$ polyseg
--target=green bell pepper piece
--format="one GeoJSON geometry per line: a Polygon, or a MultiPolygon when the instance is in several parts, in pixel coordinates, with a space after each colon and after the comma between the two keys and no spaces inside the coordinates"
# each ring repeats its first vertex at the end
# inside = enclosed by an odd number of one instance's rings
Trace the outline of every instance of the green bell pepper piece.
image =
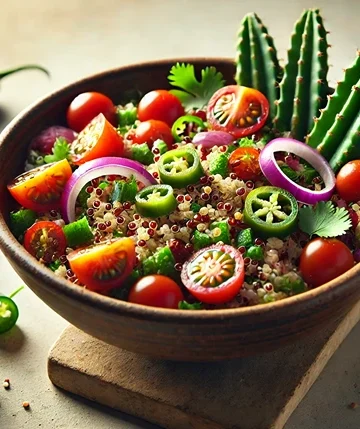
{"type": "Polygon", "coordinates": [[[75,247],[86,244],[90,243],[94,237],[89,225],[87,218],[84,215],[84,217],[63,227],[63,231],[65,235],[67,242],[68,247],[75,247]]]}
{"type": "Polygon", "coordinates": [[[231,240],[230,232],[230,228],[227,221],[216,221],[218,222],[213,222],[210,226],[210,230],[214,230],[215,228],[219,228],[221,232],[217,237],[213,236],[213,243],[217,243],[217,242],[221,241],[225,244],[230,244],[231,240]]]}
{"type": "Polygon", "coordinates": [[[35,223],[37,217],[35,212],[29,209],[21,209],[18,211],[10,213],[10,229],[16,238],[18,238],[25,233],[26,230],[35,223]]]}
{"type": "Polygon", "coordinates": [[[245,255],[253,260],[255,260],[260,261],[264,259],[264,252],[261,246],[254,245],[256,246],[254,246],[249,247],[249,248],[245,254],[245,255]]]}
{"type": "Polygon", "coordinates": [[[147,143],[142,143],[144,144],[133,144],[131,147],[131,156],[130,154],[131,159],[135,160],[145,165],[149,165],[153,163],[153,158],[154,156],[147,143]]]}
{"type": "Polygon", "coordinates": [[[238,248],[243,247],[248,248],[253,245],[254,241],[253,233],[250,227],[245,229],[240,231],[237,236],[236,239],[236,245],[238,248]]]}
{"type": "Polygon", "coordinates": [[[207,234],[204,233],[197,230],[194,231],[193,240],[194,250],[196,251],[200,249],[211,245],[213,242],[212,238],[207,234]]]}
{"type": "Polygon", "coordinates": [[[171,277],[176,277],[177,273],[175,267],[176,262],[172,253],[169,247],[165,246],[157,251],[150,257],[144,260],[142,264],[143,275],[159,274],[171,277]]]}

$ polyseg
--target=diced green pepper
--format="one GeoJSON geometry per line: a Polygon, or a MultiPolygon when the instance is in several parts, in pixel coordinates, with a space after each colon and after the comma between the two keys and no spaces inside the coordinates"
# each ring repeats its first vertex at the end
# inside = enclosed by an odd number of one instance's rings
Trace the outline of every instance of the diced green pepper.
{"type": "Polygon", "coordinates": [[[143,271],[144,275],[159,274],[171,277],[175,277],[177,273],[175,267],[176,262],[172,253],[169,247],[165,246],[157,251],[154,255],[144,260],[142,264],[143,271]]]}
{"type": "Polygon", "coordinates": [[[90,195],[86,190],[89,185],[90,184],[86,184],[81,190],[77,198],[77,200],[80,205],[83,209],[86,209],[87,207],[87,201],[90,196],[90,195]]]}
{"type": "Polygon", "coordinates": [[[217,242],[221,241],[225,244],[230,244],[231,240],[230,232],[230,228],[228,222],[226,221],[216,221],[218,222],[213,222],[210,226],[210,230],[212,230],[213,232],[213,243],[217,243],[217,242]],[[216,234],[214,237],[214,230],[217,228],[220,230],[220,234],[216,234]]]}
{"type": "Polygon", "coordinates": [[[56,260],[52,262],[51,262],[48,266],[51,270],[55,272],[58,268],[62,265],[60,260],[56,260]]]}
{"type": "Polygon", "coordinates": [[[10,213],[10,228],[15,237],[18,238],[23,235],[26,230],[35,223],[36,217],[37,217],[35,212],[29,209],[21,209],[17,211],[10,213]]]}
{"type": "Polygon", "coordinates": [[[198,302],[192,303],[193,304],[186,302],[188,301],[180,301],[178,305],[178,308],[184,310],[199,310],[203,309],[203,307],[202,303],[198,302]]]}
{"type": "Polygon", "coordinates": [[[194,250],[198,250],[205,247],[209,246],[214,243],[213,242],[212,238],[207,234],[204,233],[197,230],[194,231],[193,240],[194,250]]]}
{"type": "Polygon", "coordinates": [[[190,206],[191,211],[195,212],[193,213],[198,213],[200,210],[202,206],[196,203],[192,203],[190,206]]]}
{"type": "Polygon", "coordinates": [[[127,105],[123,106],[119,106],[117,109],[117,114],[119,127],[121,127],[130,126],[134,124],[137,119],[137,109],[134,105],[133,103],[128,103],[127,105]]]}
{"type": "Polygon", "coordinates": [[[131,159],[132,159],[146,165],[149,165],[153,163],[153,154],[146,142],[142,144],[133,144],[131,147],[131,159]]]}
{"type": "Polygon", "coordinates": [[[280,291],[290,295],[295,295],[306,291],[306,287],[304,282],[302,278],[295,273],[288,273],[276,279],[275,288],[276,291],[280,291]]]}
{"type": "Polygon", "coordinates": [[[219,174],[224,178],[228,176],[229,171],[228,166],[228,155],[225,153],[218,153],[210,158],[209,165],[209,170],[212,175],[219,174]]]}
{"type": "Polygon", "coordinates": [[[136,180],[134,176],[131,176],[130,182],[120,181],[115,181],[113,184],[113,189],[111,194],[109,198],[112,203],[116,201],[123,202],[128,201],[134,204],[135,200],[135,196],[138,191],[136,180]]]}
{"type": "Polygon", "coordinates": [[[238,234],[236,238],[236,245],[238,248],[243,247],[248,248],[253,245],[254,241],[253,233],[251,229],[252,228],[246,228],[248,229],[241,230],[238,234]]]}
{"type": "Polygon", "coordinates": [[[80,219],[76,221],[64,226],[63,231],[65,235],[67,242],[68,247],[75,247],[89,243],[93,240],[93,234],[91,230],[86,216],[85,216],[80,219]]]}
{"type": "Polygon", "coordinates": [[[103,181],[99,183],[98,188],[102,189],[102,190],[106,189],[106,188],[109,184],[109,182],[105,181],[103,181]]]}
{"type": "Polygon", "coordinates": [[[264,259],[264,253],[262,247],[260,246],[255,245],[248,248],[247,252],[244,255],[254,260],[260,261],[264,259]]]}

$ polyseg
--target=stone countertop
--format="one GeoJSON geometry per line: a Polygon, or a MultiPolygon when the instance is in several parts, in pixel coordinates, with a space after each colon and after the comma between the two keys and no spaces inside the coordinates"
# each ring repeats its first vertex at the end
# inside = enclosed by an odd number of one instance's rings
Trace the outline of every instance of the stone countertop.
{"type": "MultiPolygon", "coordinates": [[[[25,107],[47,93],[84,76],[110,68],[136,62],[163,58],[201,56],[234,56],[236,31],[244,14],[254,10],[254,3],[246,0],[203,1],[189,0],[109,0],[105,3],[98,0],[87,2],[83,0],[4,0],[0,16],[0,38],[2,42],[0,69],[27,63],[40,63],[51,71],[51,80],[35,71],[21,73],[1,82],[0,103],[0,130],[25,107]]],[[[34,428],[58,429],[89,428],[155,428],[155,426],[139,421],[123,414],[72,396],[53,387],[47,377],[46,364],[48,351],[67,323],[36,297],[30,290],[26,289],[16,299],[20,309],[20,317],[16,329],[0,338],[0,381],[10,377],[12,390],[0,390],[0,426],[5,429],[34,428]],[[24,400],[31,402],[31,409],[27,412],[21,407],[24,400]]],[[[324,372],[286,425],[286,429],[358,429],[360,420],[360,409],[350,410],[348,404],[360,401],[360,326],[358,325],[333,357],[324,372]]],[[[334,45],[330,50],[330,82],[334,83],[341,75],[341,69],[351,63],[359,46],[358,19],[360,15],[360,3],[352,0],[282,1],[258,0],[255,11],[260,15],[275,39],[280,58],[284,58],[293,24],[305,7],[320,7],[326,19],[325,24],[330,31],[329,42],[334,45]]],[[[23,283],[0,253],[0,292],[8,294],[23,283]]]]}

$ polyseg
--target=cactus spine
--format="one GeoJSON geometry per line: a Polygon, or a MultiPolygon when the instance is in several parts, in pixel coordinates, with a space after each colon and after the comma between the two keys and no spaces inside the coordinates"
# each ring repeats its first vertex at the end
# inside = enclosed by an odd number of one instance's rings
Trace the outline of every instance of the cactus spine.
{"type": "Polygon", "coordinates": [[[338,83],[334,94],[328,96],[328,104],[322,111],[320,116],[316,122],[314,127],[307,139],[308,144],[318,150],[330,163],[335,172],[339,170],[345,163],[360,156],[360,51],[358,51],[357,56],[354,62],[350,67],[346,69],[343,80],[338,83]]]}
{"type": "Polygon", "coordinates": [[[268,31],[258,16],[254,12],[246,15],[242,21],[238,36],[235,80],[240,85],[258,89],[266,96],[270,104],[270,118],[273,119],[276,111],[276,103],[279,93],[278,84],[282,75],[282,69],[279,64],[276,50],[273,39],[268,33],[268,31]]]}
{"type": "Polygon", "coordinates": [[[314,118],[318,116],[319,110],[325,103],[329,91],[327,80],[328,64],[326,31],[321,17],[318,10],[306,10],[297,22],[291,40],[291,46],[288,52],[288,60],[284,70],[284,76],[280,84],[280,97],[278,101],[277,113],[274,122],[276,128],[281,131],[291,131],[291,136],[302,141],[313,124],[314,118]]]}

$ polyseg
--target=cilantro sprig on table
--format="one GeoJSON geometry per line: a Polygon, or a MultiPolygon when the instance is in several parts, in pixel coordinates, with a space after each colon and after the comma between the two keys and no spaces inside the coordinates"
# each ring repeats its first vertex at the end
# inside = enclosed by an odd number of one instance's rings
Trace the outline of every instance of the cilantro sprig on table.
{"type": "Polygon", "coordinates": [[[344,208],[335,207],[331,201],[319,202],[313,207],[309,206],[303,207],[299,210],[299,228],[304,232],[310,235],[311,238],[314,234],[320,237],[336,237],[344,234],[351,226],[351,220],[348,211],[344,208]]]}
{"type": "Polygon", "coordinates": [[[44,159],[45,163],[50,163],[60,161],[64,159],[68,159],[68,158],[70,154],[70,145],[67,140],[61,137],[57,138],[54,145],[52,149],[52,154],[51,154],[44,156],[44,159]]]}
{"type": "Polygon", "coordinates": [[[171,68],[168,79],[171,85],[178,88],[170,90],[170,92],[179,98],[186,110],[201,109],[206,106],[212,96],[216,91],[224,86],[225,82],[221,73],[217,71],[215,67],[211,66],[201,70],[201,81],[198,81],[195,75],[195,70],[194,65],[190,64],[178,63],[171,68]]]}

